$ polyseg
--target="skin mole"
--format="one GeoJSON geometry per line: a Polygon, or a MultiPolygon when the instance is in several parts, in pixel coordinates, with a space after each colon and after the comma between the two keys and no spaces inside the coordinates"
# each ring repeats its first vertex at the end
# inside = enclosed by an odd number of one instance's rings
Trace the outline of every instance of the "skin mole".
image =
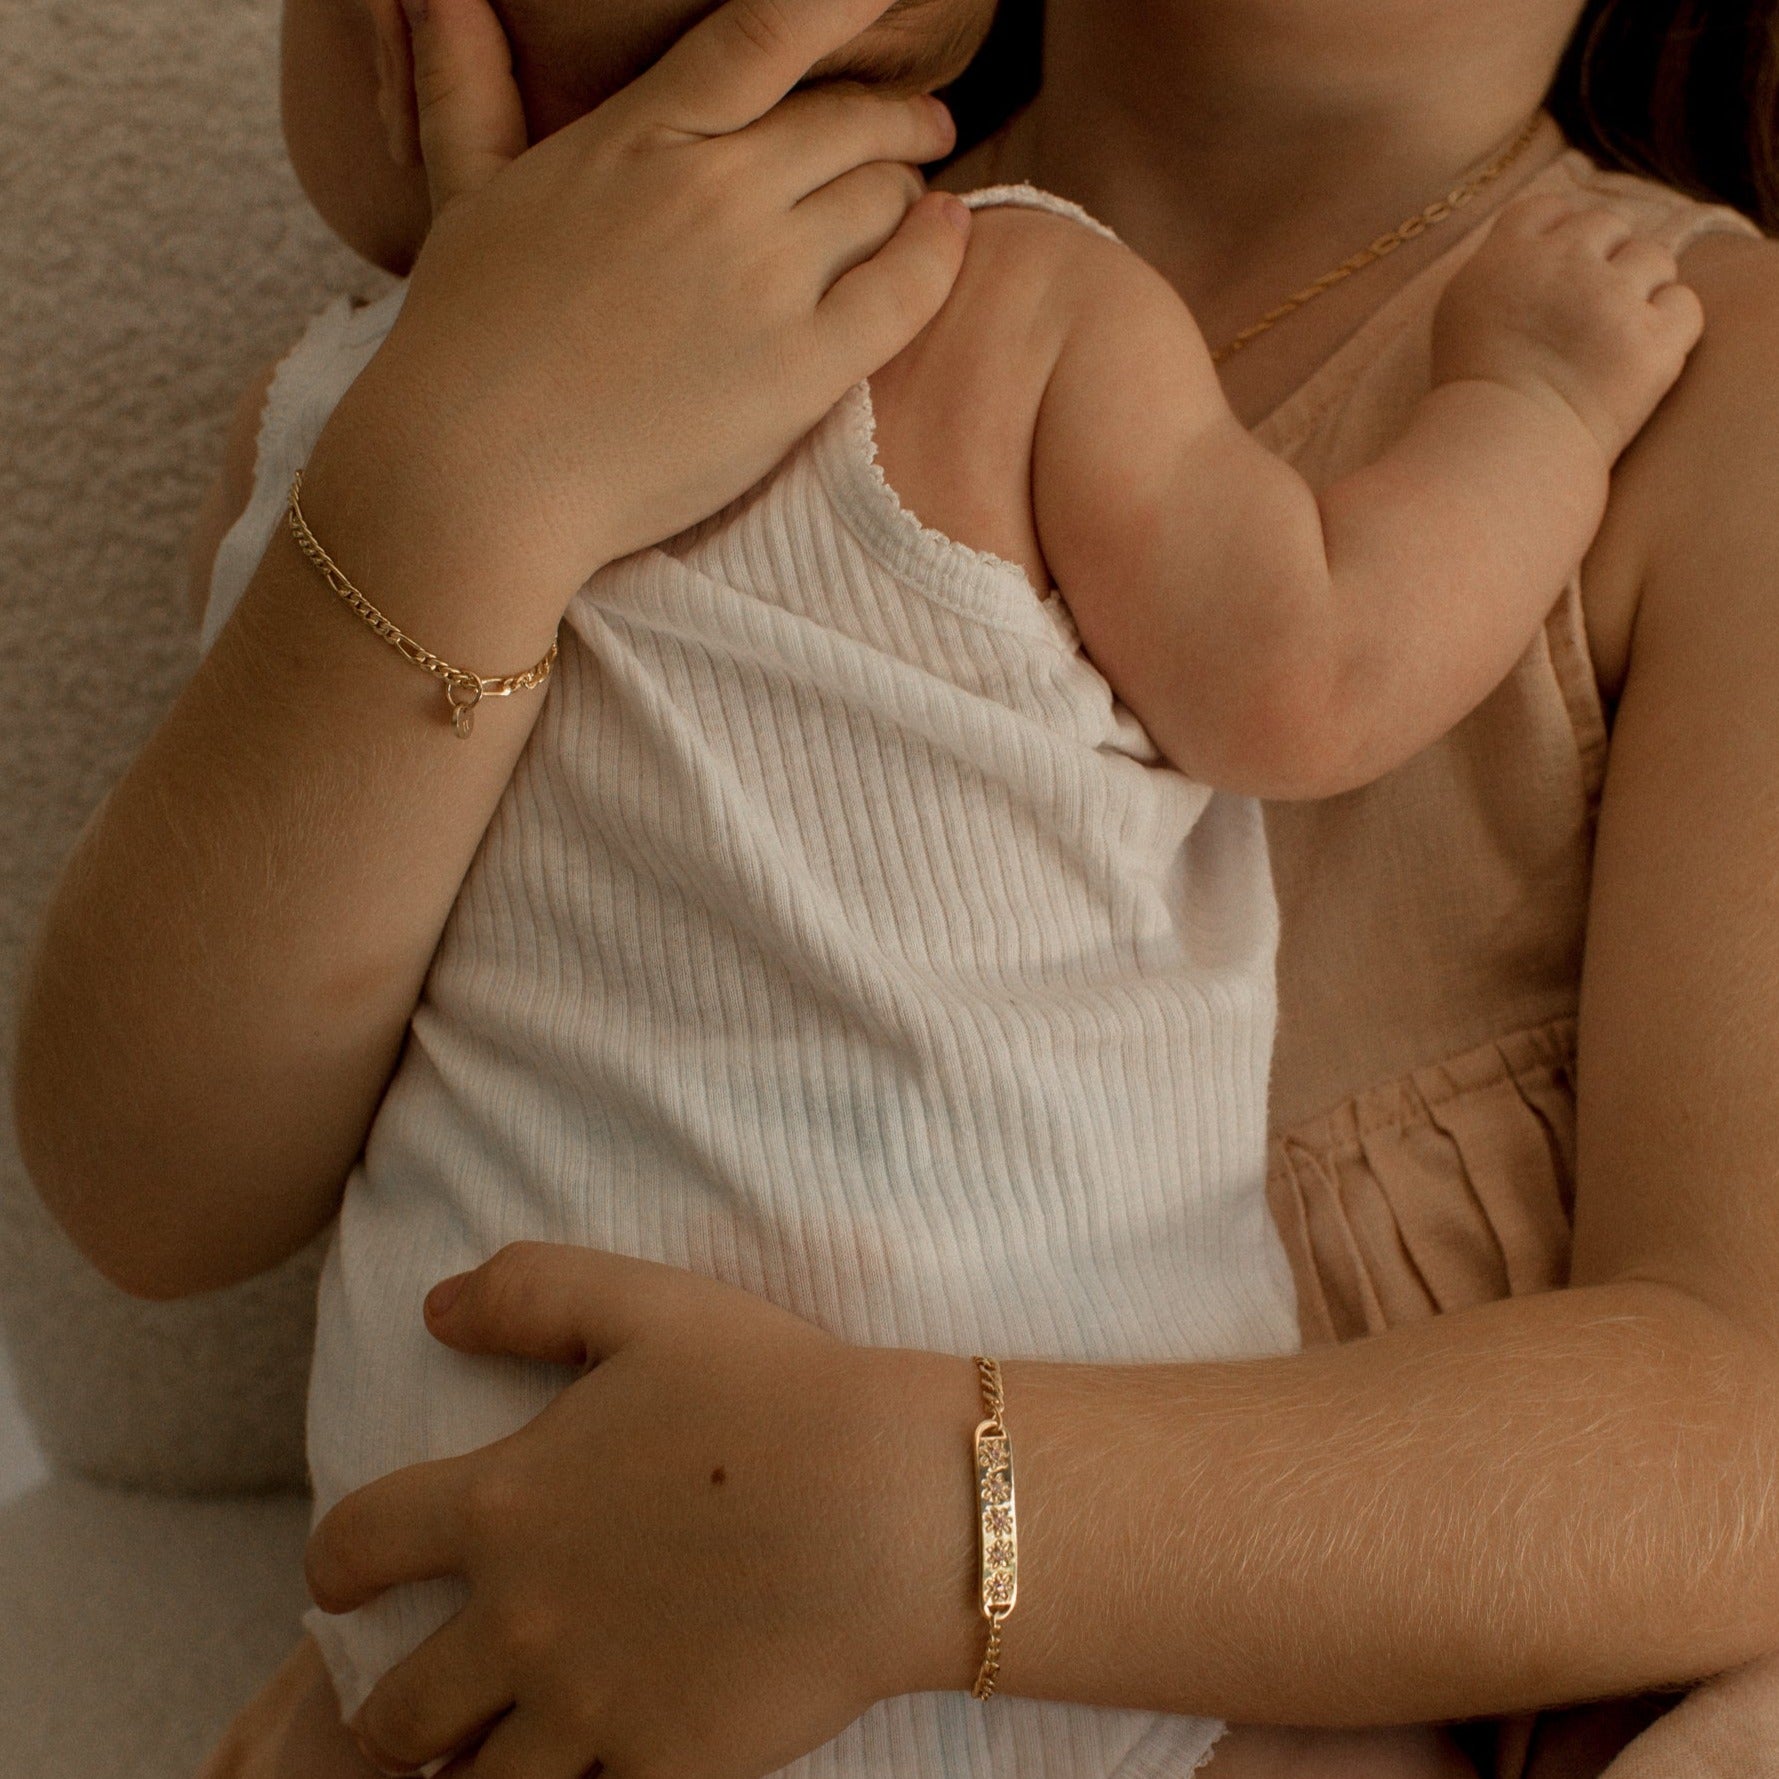
{"type": "Polygon", "coordinates": [[[726,1470],[723,1466],[719,1465],[711,1471],[710,1481],[714,1485],[721,1485],[727,1481],[726,1470]]]}

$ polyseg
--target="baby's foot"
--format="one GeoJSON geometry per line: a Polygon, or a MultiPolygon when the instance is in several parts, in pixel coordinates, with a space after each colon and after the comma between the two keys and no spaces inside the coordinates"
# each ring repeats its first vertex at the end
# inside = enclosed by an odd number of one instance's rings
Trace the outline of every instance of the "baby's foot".
{"type": "Polygon", "coordinates": [[[1694,291],[1680,282],[1675,256],[1604,207],[1575,210],[1557,197],[1526,198],[1502,212],[1489,237],[1448,288],[1434,322],[1435,382],[1471,379],[1495,380],[1545,403],[1560,402],[1581,421],[1611,463],[1635,437],[1675,381],[1703,329],[1703,310],[1694,291]]]}

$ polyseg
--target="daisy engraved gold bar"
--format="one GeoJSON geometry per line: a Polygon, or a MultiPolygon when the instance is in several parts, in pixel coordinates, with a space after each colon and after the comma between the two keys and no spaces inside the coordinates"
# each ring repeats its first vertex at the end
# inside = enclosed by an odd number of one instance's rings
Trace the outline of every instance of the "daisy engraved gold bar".
{"type": "Polygon", "coordinates": [[[1015,1607],[1017,1595],[1017,1525],[1012,1446],[1004,1418],[1004,1393],[998,1361],[978,1356],[975,1360],[982,1388],[985,1416],[974,1431],[974,1451],[979,1513],[980,1607],[989,1625],[988,1647],[971,1695],[980,1701],[991,1697],[998,1676],[1003,1623],[1015,1607]]]}

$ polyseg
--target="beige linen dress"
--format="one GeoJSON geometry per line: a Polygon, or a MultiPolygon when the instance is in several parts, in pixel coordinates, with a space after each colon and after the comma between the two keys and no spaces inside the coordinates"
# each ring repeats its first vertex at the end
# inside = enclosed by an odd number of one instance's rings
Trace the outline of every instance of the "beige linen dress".
{"type": "MultiPolygon", "coordinates": [[[[1271,806],[1268,823],[1281,910],[1280,1019],[1273,1081],[1269,1201],[1294,1269],[1305,1345],[1343,1341],[1482,1302],[1562,1287],[1567,1282],[1574,1186],[1576,1025],[1595,824],[1609,743],[1576,581],[1566,589],[1538,640],[1499,689],[1447,738],[1372,787],[1320,803],[1271,806]]],[[[1397,435],[1430,383],[1431,322],[1439,295],[1487,231],[1477,231],[1418,274],[1258,429],[1258,436],[1320,485],[1373,458],[1397,435]]],[[[1642,179],[1602,172],[1581,152],[1568,151],[1525,188],[1607,206],[1678,254],[1708,232],[1757,233],[1746,219],[1642,179]]],[[[1550,1723],[1503,1725],[1493,1759],[1500,1779],[1595,1774],[1605,1762],[1536,1755],[1556,1740],[1550,1723]]],[[[1610,1714],[1628,1737],[1652,1712],[1628,1706],[1610,1714]]]]}

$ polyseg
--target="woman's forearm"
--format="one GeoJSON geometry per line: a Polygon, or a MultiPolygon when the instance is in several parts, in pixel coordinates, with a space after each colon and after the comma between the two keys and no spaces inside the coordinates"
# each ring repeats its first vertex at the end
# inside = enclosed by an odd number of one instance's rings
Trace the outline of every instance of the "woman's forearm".
{"type": "MultiPolygon", "coordinates": [[[[1001,1687],[1012,1693],[1270,1722],[1334,1726],[1442,1720],[1627,1693],[1693,1679],[1779,1646],[1779,1518],[1769,1504],[1779,1453],[1779,1361],[1746,1344],[1712,1313],[1667,1288],[1627,1284],[1566,1291],[1451,1315],[1343,1347],[1239,1364],[1121,1367],[1006,1362],[1007,1415],[1015,1446],[1020,1527],[1019,1603],[1006,1628],[1001,1687]]],[[[937,1633],[931,1685],[968,1685],[981,1652],[982,1624],[965,1605],[937,1633]]]]}
{"type": "MultiPolygon", "coordinates": [[[[91,1259],[125,1288],[152,1296],[182,1295],[248,1277],[294,1252],[330,1218],[398,1055],[405,1026],[456,893],[542,703],[539,691],[483,702],[468,744],[452,736],[440,683],[398,656],[336,599],[281,526],[242,604],[165,723],[89,825],[53,899],[31,977],[20,1034],[16,1108],[25,1158],[46,1201],[91,1259]]],[[[434,527],[371,470],[376,447],[332,452],[324,440],[307,506],[321,540],[389,612],[445,658],[490,676],[521,669],[544,652],[556,623],[546,604],[488,599],[476,568],[440,552],[434,527]]]]}

